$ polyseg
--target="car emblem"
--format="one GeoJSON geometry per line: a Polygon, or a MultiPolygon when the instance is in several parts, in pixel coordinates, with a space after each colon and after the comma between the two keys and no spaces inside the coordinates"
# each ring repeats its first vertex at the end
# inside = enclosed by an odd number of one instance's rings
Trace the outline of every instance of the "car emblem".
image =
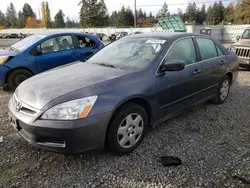
{"type": "Polygon", "coordinates": [[[18,112],[22,107],[22,103],[21,102],[17,102],[15,108],[16,111],[18,112]]]}

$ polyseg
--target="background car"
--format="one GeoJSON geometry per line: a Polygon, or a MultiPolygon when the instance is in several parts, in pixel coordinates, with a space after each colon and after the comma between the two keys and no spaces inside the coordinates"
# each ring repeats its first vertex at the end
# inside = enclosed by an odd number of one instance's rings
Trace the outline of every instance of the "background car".
{"type": "Polygon", "coordinates": [[[19,35],[17,34],[11,33],[13,34],[8,34],[7,37],[8,38],[12,39],[19,38],[19,35]]]}
{"type": "Polygon", "coordinates": [[[237,55],[239,59],[239,66],[243,68],[250,68],[250,28],[246,29],[245,29],[242,35],[237,37],[237,42],[229,47],[229,51],[235,52],[237,55]]]}
{"type": "Polygon", "coordinates": [[[42,73],[27,80],[18,87],[9,103],[9,113],[12,124],[25,139],[35,146],[56,152],[69,153],[78,153],[90,150],[107,148],[117,154],[126,154],[132,152],[142,141],[149,127],[154,127],[167,119],[189,107],[211,100],[216,104],[221,104],[225,102],[229,94],[231,84],[237,79],[238,71],[237,57],[235,53],[231,53],[217,41],[208,36],[182,33],[150,33],[146,34],[130,35],[112,43],[96,53],[85,62],[80,62],[42,73]]]}
{"type": "Polygon", "coordinates": [[[47,34],[31,35],[9,47],[8,49],[2,50],[0,52],[0,85],[3,86],[7,84],[10,89],[14,90],[21,82],[30,77],[41,72],[69,63],[87,58],[95,52],[104,47],[104,45],[97,36],[81,33],[59,33],[55,34],[47,34]]]}

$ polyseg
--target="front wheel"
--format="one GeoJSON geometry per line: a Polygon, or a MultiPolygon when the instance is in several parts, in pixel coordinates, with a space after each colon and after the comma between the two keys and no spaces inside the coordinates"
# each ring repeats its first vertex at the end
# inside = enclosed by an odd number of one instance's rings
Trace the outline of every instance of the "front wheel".
{"type": "Polygon", "coordinates": [[[131,103],[132,104],[127,104],[125,105],[116,113],[109,126],[107,137],[108,147],[110,151],[119,155],[127,154],[131,152],[138,147],[141,142],[142,142],[143,138],[148,126],[148,116],[145,110],[139,105],[131,103]]]}
{"type": "Polygon", "coordinates": [[[230,88],[230,83],[231,85],[230,79],[227,75],[225,76],[224,76],[217,88],[216,94],[213,100],[213,103],[216,104],[223,104],[226,100],[229,94],[230,88]]]}
{"type": "Polygon", "coordinates": [[[15,90],[18,86],[19,85],[25,80],[31,77],[32,75],[33,74],[29,71],[25,69],[17,69],[15,70],[9,74],[8,78],[7,79],[7,85],[11,90],[15,90]]]}

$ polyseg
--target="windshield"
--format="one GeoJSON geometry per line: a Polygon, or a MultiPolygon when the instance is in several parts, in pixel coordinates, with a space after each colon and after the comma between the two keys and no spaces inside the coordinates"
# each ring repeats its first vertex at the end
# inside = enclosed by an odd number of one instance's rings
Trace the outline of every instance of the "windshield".
{"type": "Polygon", "coordinates": [[[27,49],[30,46],[37,42],[47,36],[43,35],[32,35],[30,36],[29,36],[25,38],[24,39],[19,41],[11,46],[11,48],[13,48],[19,51],[23,51],[27,49]]]}
{"type": "Polygon", "coordinates": [[[129,39],[125,40],[119,40],[107,46],[106,47],[95,54],[87,61],[89,63],[98,64],[102,66],[106,66],[116,68],[132,70],[141,70],[147,67],[159,53],[161,51],[166,40],[152,39],[129,39]]]}
{"type": "Polygon", "coordinates": [[[242,36],[242,39],[250,39],[250,29],[246,29],[248,30],[245,30],[242,36]]]}

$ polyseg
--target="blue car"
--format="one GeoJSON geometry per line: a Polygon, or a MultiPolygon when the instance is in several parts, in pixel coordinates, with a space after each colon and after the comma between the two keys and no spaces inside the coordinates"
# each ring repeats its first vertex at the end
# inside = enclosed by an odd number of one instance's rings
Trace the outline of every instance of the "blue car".
{"type": "Polygon", "coordinates": [[[6,49],[0,51],[0,86],[3,86],[7,84],[8,87],[13,90],[22,82],[28,78],[34,75],[59,66],[80,60],[86,59],[91,55],[105,46],[100,40],[98,36],[88,34],[84,33],[57,33],[55,34],[42,34],[32,35],[18,42],[6,49]]]}

